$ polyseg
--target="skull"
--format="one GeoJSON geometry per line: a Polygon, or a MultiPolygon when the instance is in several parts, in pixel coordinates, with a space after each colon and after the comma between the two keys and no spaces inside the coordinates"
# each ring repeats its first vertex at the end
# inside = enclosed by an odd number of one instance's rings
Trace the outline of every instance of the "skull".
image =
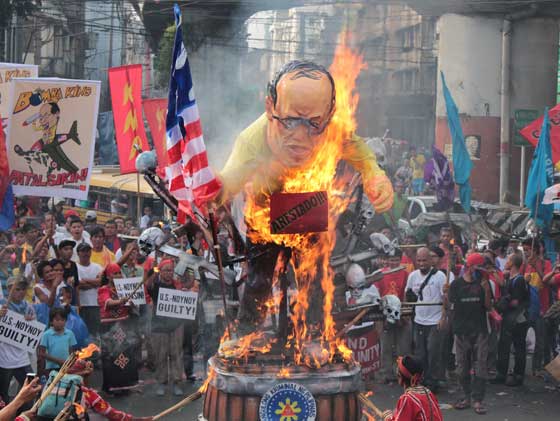
{"type": "Polygon", "coordinates": [[[385,315],[386,319],[389,323],[394,323],[400,319],[401,311],[401,301],[397,296],[393,295],[385,295],[381,300],[382,304],[383,314],[385,315]]]}
{"type": "Polygon", "coordinates": [[[165,235],[161,229],[157,227],[152,227],[143,231],[138,240],[138,245],[140,250],[143,255],[148,255],[162,245],[165,239],[165,235]]]}
{"type": "Polygon", "coordinates": [[[347,304],[352,306],[373,304],[378,306],[381,302],[381,298],[378,289],[373,285],[368,287],[365,273],[362,267],[356,263],[352,263],[349,267],[346,273],[346,282],[348,289],[346,294],[347,298],[347,304]]]}
{"type": "Polygon", "coordinates": [[[394,255],[395,248],[396,246],[396,242],[392,242],[384,235],[380,233],[372,233],[370,236],[370,240],[374,247],[380,252],[387,255],[394,255]]]}
{"type": "Polygon", "coordinates": [[[363,288],[366,284],[366,278],[365,273],[362,267],[356,263],[352,263],[348,268],[345,275],[346,281],[347,286],[352,289],[355,288],[363,288]]]}

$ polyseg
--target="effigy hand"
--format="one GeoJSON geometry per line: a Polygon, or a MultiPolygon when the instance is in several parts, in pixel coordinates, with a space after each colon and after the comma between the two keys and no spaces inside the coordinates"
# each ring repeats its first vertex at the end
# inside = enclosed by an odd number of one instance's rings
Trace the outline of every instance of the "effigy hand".
{"type": "Polygon", "coordinates": [[[376,213],[382,213],[390,210],[393,204],[394,193],[392,185],[387,176],[383,174],[374,176],[364,182],[364,190],[375,209],[376,213]]]}

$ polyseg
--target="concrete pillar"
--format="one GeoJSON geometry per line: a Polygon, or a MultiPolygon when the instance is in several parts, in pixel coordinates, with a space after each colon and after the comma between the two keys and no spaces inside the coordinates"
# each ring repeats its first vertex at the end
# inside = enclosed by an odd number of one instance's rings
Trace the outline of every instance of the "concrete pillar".
{"type": "MultiPolygon", "coordinates": [[[[502,36],[503,18],[493,18],[449,14],[441,17],[438,23],[439,41],[438,68],[444,72],[450,90],[461,114],[461,121],[467,144],[471,148],[474,167],[471,177],[474,199],[497,202],[499,187],[501,72],[502,58],[502,36]]],[[[511,117],[516,109],[544,109],[544,105],[553,105],[555,100],[558,59],[558,28],[556,19],[544,18],[531,18],[512,22],[511,63],[510,73],[511,117]]],[[[448,128],[444,101],[441,88],[441,81],[438,76],[438,93],[436,103],[436,146],[445,152],[450,152],[451,141],[448,128]]],[[[517,202],[520,171],[519,148],[513,146],[509,148],[510,155],[509,188],[510,196],[505,199],[513,203],[517,202]]]]}

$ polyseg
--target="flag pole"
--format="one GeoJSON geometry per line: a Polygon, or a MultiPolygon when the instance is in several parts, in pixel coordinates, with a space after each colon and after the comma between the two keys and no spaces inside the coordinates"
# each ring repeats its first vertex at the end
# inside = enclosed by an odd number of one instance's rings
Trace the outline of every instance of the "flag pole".
{"type": "Polygon", "coordinates": [[[141,216],[142,218],[141,210],[141,206],[140,187],[140,176],[139,172],[136,173],[137,177],[137,220],[140,220],[141,216]]]}

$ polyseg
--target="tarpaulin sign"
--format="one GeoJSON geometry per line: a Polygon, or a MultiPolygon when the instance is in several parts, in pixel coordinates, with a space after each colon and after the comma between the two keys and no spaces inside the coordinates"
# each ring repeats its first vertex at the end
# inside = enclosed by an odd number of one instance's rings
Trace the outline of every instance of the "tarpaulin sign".
{"type": "Polygon", "coordinates": [[[328,231],[328,199],[327,192],[323,191],[318,192],[294,193],[275,193],[271,196],[270,207],[270,226],[272,234],[291,234],[328,231]]]}
{"type": "Polygon", "coordinates": [[[159,287],[159,290],[156,311],[156,315],[164,317],[184,319],[194,320],[196,318],[198,294],[197,292],[177,290],[159,287]]]}
{"type": "Polygon", "coordinates": [[[142,284],[142,277],[136,277],[132,278],[126,278],[114,279],[114,283],[116,291],[120,299],[124,298],[128,298],[129,295],[134,292],[130,300],[136,305],[142,305],[146,304],[145,292],[143,287],[139,287],[137,290],[138,284],[142,284]]]}
{"type": "Polygon", "coordinates": [[[49,197],[55,196],[83,200],[87,199],[95,146],[95,139],[100,90],[100,81],[45,78],[13,79],[11,86],[10,119],[8,127],[7,148],[10,165],[10,181],[15,195],[25,195],[49,197]]]}
{"type": "Polygon", "coordinates": [[[24,316],[11,310],[8,310],[5,316],[0,319],[0,342],[12,345],[26,352],[34,352],[37,347],[46,328],[45,325],[35,320],[27,321],[24,316]]]}
{"type": "Polygon", "coordinates": [[[351,330],[347,333],[346,342],[347,345],[353,352],[354,359],[359,362],[362,368],[362,374],[366,374],[380,369],[380,347],[379,338],[374,326],[369,324],[369,326],[356,328],[351,330]]]}
{"type": "Polygon", "coordinates": [[[2,126],[6,128],[9,115],[10,97],[10,83],[12,79],[19,78],[38,77],[38,65],[9,63],[0,63],[0,116],[2,120],[2,126]]]}

